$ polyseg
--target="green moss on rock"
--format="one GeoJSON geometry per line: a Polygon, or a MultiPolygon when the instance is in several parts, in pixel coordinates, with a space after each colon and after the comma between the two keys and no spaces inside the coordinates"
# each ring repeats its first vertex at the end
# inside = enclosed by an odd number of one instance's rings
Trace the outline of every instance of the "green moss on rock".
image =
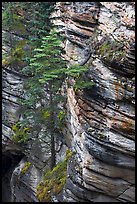
{"type": "Polygon", "coordinates": [[[123,44],[122,43],[111,39],[112,38],[107,37],[104,41],[99,47],[98,51],[97,52],[101,57],[101,59],[108,61],[120,61],[126,57],[126,54],[123,48],[123,44]]]}
{"type": "Polygon", "coordinates": [[[23,165],[25,166],[21,169],[21,173],[24,174],[26,173],[31,165],[31,162],[27,162],[23,165]]]}
{"type": "Polygon", "coordinates": [[[28,128],[30,127],[25,127],[23,129],[20,125],[20,123],[17,123],[12,126],[12,130],[14,131],[14,134],[12,138],[15,142],[20,143],[25,143],[29,140],[29,136],[28,133],[30,129],[28,128]]]}
{"type": "Polygon", "coordinates": [[[70,150],[67,150],[66,152],[66,156],[63,161],[59,162],[53,169],[45,173],[43,180],[43,181],[40,182],[37,187],[37,197],[40,202],[49,202],[51,201],[51,197],[53,194],[56,195],[60,193],[64,186],[66,182],[67,170],[67,162],[70,157],[71,157],[72,153],[70,150]]]}

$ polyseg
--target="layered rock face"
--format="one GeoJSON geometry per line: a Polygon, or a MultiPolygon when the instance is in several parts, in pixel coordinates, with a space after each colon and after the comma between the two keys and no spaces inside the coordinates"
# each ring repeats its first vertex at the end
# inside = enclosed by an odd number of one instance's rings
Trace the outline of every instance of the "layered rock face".
{"type": "MultiPolygon", "coordinates": [[[[129,201],[134,202],[135,198],[135,176],[135,140],[135,89],[135,46],[134,41],[135,35],[134,30],[135,22],[134,3],[125,2],[121,3],[104,2],[100,3],[86,2],[58,2],[58,6],[60,13],[56,14],[61,16],[62,21],[55,22],[59,25],[60,30],[64,30],[67,37],[66,44],[66,57],[72,64],[81,63],[85,57],[84,49],[89,47],[88,40],[92,36],[94,31],[98,29],[99,33],[97,40],[101,42],[102,36],[108,36],[123,44],[123,48],[125,53],[124,58],[120,63],[113,63],[110,59],[103,60],[95,53],[88,62],[89,70],[87,77],[93,80],[95,84],[93,87],[82,92],[80,90],[75,96],[73,89],[69,88],[67,93],[68,97],[68,121],[65,135],[71,139],[71,146],[76,153],[73,159],[69,162],[67,183],[64,192],[64,199],[66,202],[71,201],[77,202],[81,201],[106,202],[125,202],[129,201]],[[63,25],[65,29],[61,29],[63,25]]],[[[117,54],[114,49],[114,55],[117,54]]]]}
{"type": "MultiPolygon", "coordinates": [[[[44,127],[36,139],[36,135],[32,135],[31,140],[25,145],[19,145],[13,141],[12,136],[15,134],[12,130],[12,126],[17,123],[21,119],[22,115],[22,110],[20,105],[19,100],[23,95],[23,83],[26,77],[14,70],[16,69],[3,68],[3,90],[2,97],[3,95],[2,107],[3,111],[2,118],[2,146],[3,164],[2,162],[3,170],[3,183],[2,187],[3,191],[3,195],[2,198],[4,202],[8,202],[12,201],[19,202],[34,202],[32,201],[38,202],[36,195],[36,188],[38,184],[41,180],[43,172],[49,166],[50,160],[50,139],[47,131],[47,135],[45,135],[44,127]],[[22,175],[21,171],[26,163],[27,162],[31,162],[30,168],[22,175]]],[[[56,136],[57,139],[56,144],[57,148],[56,149],[58,153],[57,158],[57,163],[65,155],[66,147],[63,143],[59,138],[59,135],[56,136]]]]}
{"type": "MultiPolygon", "coordinates": [[[[56,144],[58,153],[57,161],[63,158],[66,148],[72,149],[75,153],[68,165],[67,181],[62,193],[64,202],[80,202],[84,201],[89,202],[135,202],[135,102],[135,30],[135,15],[134,2],[73,2],[56,2],[57,9],[53,16],[61,17],[53,23],[57,25],[60,32],[67,37],[64,45],[66,52],[65,58],[72,64],[81,64],[88,58],[87,63],[89,70],[86,77],[95,82],[95,85],[88,89],[75,93],[72,87],[67,89],[67,123],[63,133],[64,135],[63,141],[58,137],[56,144]],[[122,60],[118,63],[114,63],[113,60],[105,59],[100,56],[97,50],[92,49],[92,45],[95,40],[94,33],[98,29],[97,41],[102,45],[104,41],[100,41],[108,36],[123,44],[123,49],[125,54],[122,60]]],[[[11,200],[17,202],[38,202],[36,195],[36,187],[41,179],[43,170],[47,167],[50,156],[49,149],[49,142],[40,135],[34,143],[33,137],[26,147],[21,147],[15,144],[12,140],[13,133],[11,129],[12,125],[18,121],[21,117],[20,107],[17,99],[21,96],[24,77],[14,70],[3,69],[3,131],[2,150],[5,155],[9,153],[20,156],[22,153],[22,159],[11,175],[10,171],[11,200]],[[31,166],[25,174],[20,173],[26,161],[31,161],[31,166]]]]}
{"type": "MultiPolygon", "coordinates": [[[[49,166],[50,160],[50,139],[47,132],[46,136],[44,128],[35,139],[36,135],[32,135],[31,140],[25,145],[19,145],[13,141],[12,136],[15,134],[12,130],[12,126],[17,123],[21,119],[22,115],[22,110],[20,105],[19,100],[23,95],[23,83],[26,77],[21,74],[14,69],[4,68],[3,71],[3,90],[2,97],[3,95],[2,107],[3,111],[2,118],[2,146],[3,164],[2,162],[3,168],[3,186],[2,184],[3,193],[2,198],[3,202],[8,202],[12,201],[17,202],[38,202],[36,195],[36,188],[38,184],[41,180],[43,172],[49,166]],[[27,162],[31,162],[31,166],[24,174],[21,172],[27,162]]],[[[64,154],[66,150],[66,145],[63,145],[61,139],[60,141],[57,134],[57,141],[56,143],[58,155],[57,158],[57,163],[64,154]]]]}
{"type": "Polygon", "coordinates": [[[16,166],[19,162],[23,156],[22,153],[22,149],[17,144],[12,141],[12,137],[13,133],[11,128],[13,124],[17,122],[18,121],[20,117],[18,100],[21,96],[23,76],[20,76],[20,74],[14,70],[8,69],[3,69],[3,79],[2,84],[3,88],[2,93],[2,173],[3,171],[2,178],[2,201],[6,202],[10,202],[11,200],[11,191],[10,182],[11,176],[16,166]]]}

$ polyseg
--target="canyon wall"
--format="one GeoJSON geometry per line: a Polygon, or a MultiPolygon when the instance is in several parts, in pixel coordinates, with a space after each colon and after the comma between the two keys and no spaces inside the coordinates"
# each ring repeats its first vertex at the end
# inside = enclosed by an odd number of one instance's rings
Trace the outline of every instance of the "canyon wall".
{"type": "MultiPolygon", "coordinates": [[[[90,57],[87,63],[89,70],[85,78],[94,82],[93,86],[82,91],[75,92],[71,86],[67,90],[67,122],[63,132],[63,141],[61,136],[57,136],[56,147],[58,154],[57,160],[59,161],[63,156],[67,148],[71,149],[76,154],[69,160],[67,170],[67,181],[62,193],[64,202],[80,202],[84,201],[89,202],[135,202],[135,7],[135,2],[56,2],[56,12],[52,15],[60,18],[54,22],[60,33],[67,37],[63,45],[66,51],[65,58],[72,64],[81,64],[89,54],[90,49],[90,57]],[[112,53],[114,60],[110,57],[109,53],[101,52],[99,50],[105,41],[109,37],[123,45],[122,49],[124,54],[122,59],[114,58],[118,53],[112,53]],[[95,31],[98,31],[98,36],[94,35],[95,31]],[[98,42],[98,48],[93,47],[98,42]]],[[[19,202],[38,202],[36,195],[36,187],[41,179],[43,170],[47,168],[50,157],[49,146],[49,142],[40,135],[36,141],[32,140],[24,147],[20,147],[11,140],[13,133],[11,129],[12,125],[20,119],[20,108],[16,98],[21,97],[22,89],[22,84],[24,77],[14,70],[4,69],[3,74],[3,131],[2,150],[5,157],[10,153],[12,155],[11,160],[15,155],[20,157],[20,162],[10,174],[11,197],[12,201],[19,202]],[[31,162],[31,166],[25,174],[21,174],[21,170],[26,161],[31,162]]],[[[59,196],[56,201],[60,201],[59,196]]]]}
{"type": "MultiPolygon", "coordinates": [[[[114,40],[123,44],[124,56],[124,60],[118,63],[108,58],[104,60],[97,55],[98,51],[92,53],[91,59],[87,63],[89,67],[89,71],[86,77],[96,82],[93,87],[75,94],[72,88],[68,88],[67,92],[68,100],[67,109],[68,107],[68,121],[66,130],[64,134],[71,139],[71,148],[77,153],[68,165],[68,174],[66,186],[64,192],[64,200],[69,201],[89,201],[98,202],[102,201],[107,202],[129,201],[133,202],[135,198],[135,186],[134,188],[135,179],[134,175],[135,171],[135,141],[135,83],[135,38],[134,27],[135,29],[134,3],[120,3],[104,2],[100,3],[86,2],[57,2],[59,9],[55,16],[61,16],[61,20],[55,22],[60,30],[67,37],[66,44],[66,58],[72,64],[81,63],[85,57],[85,48],[89,48],[90,45],[93,46],[94,36],[95,31],[98,30],[98,35],[96,40],[100,41],[100,47],[102,42],[103,37],[110,37],[114,40]]],[[[113,54],[116,55],[115,50],[113,54]]]]}

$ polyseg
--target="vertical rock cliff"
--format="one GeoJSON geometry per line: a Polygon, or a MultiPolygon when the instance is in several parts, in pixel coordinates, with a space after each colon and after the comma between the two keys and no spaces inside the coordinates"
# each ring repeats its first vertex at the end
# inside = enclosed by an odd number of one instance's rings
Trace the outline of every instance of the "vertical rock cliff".
{"type": "MultiPolygon", "coordinates": [[[[71,144],[69,144],[76,154],[72,160],[68,165],[68,176],[66,186],[64,192],[64,200],[69,201],[74,201],[113,202],[129,201],[134,202],[135,196],[135,157],[135,92],[135,28],[135,22],[134,3],[125,2],[102,2],[98,3],[88,2],[58,2],[59,13],[63,22],[55,21],[62,32],[62,29],[67,37],[66,44],[66,58],[73,64],[79,63],[83,62],[86,57],[86,48],[90,48],[92,53],[90,59],[87,63],[89,67],[89,71],[87,77],[94,81],[95,85],[91,88],[83,91],[78,91],[77,96],[71,88],[67,89],[68,101],[67,105],[68,113],[68,121],[65,135],[71,140],[71,144]],[[123,46],[122,49],[124,54],[121,62],[117,57],[114,61],[109,54],[104,52],[102,58],[100,50],[106,39],[110,38],[114,41],[120,42],[123,46]],[[95,40],[94,34],[97,29],[98,35],[95,40]],[[99,42],[98,48],[94,48],[97,41],[99,42]],[[60,27],[63,26],[64,30],[60,27]]],[[[118,53],[110,46],[114,56],[118,53]]],[[[111,50],[106,49],[107,52],[111,52],[111,50]]]]}
{"type": "MultiPolygon", "coordinates": [[[[60,33],[67,37],[63,45],[66,51],[65,58],[72,64],[87,64],[89,70],[85,79],[91,79],[95,84],[90,88],[75,92],[72,87],[67,88],[67,122],[63,132],[63,140],[61,136],[57,135],[56,148],[58,152],[57,160],[62,159],[67,148],[71,149],[75,153],[68,163],[67,170],[67,180],[62,193],[62,198],[64,202],[80,202],[84,201],[89,202],[135,202],[135,7],[135,2],[56,2],[56,12],[54,12],[53,17],[60,17],[54,21],[60,33]],[[115,50],[116,46],[111,44],[111,42],[119,42],[121,46],[120,50],[115,50]],[[121,55],[118,54],[121,50],[121,55]]],[[[4,67],[3,74],[3,108],[2,146],[3,156],[10,165],[11,169],[8,173],[8,187],[10,195],[9,201],[22,202],[38,202],[36,195],[36,187],[42,178],[43,171],[47,168],[50,157],[49,146],[49,142],[39,134],[37,141],[34,142],[34,138],[25,146],[20,147],[12,141],[12,132],[11,126],[21,118],[21,111],[17,100],[22,94],[22,84],[25,76],[19,74],[16,69],[10,70],[4,67]],[[25,174],[21,173],[26,162],[32,162],[25,174]],[[6,157],[10,154],[10,158],[6,157]]],[[[57,196],[57,201],[63,201],[57,196]]]]}

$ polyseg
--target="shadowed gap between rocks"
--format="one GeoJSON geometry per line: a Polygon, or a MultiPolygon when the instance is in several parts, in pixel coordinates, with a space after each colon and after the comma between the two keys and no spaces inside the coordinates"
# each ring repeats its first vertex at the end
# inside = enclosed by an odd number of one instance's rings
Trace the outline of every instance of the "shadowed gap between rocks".
{"type": "Polygon", "coordinates": [[[13,171],[17,165],[21,160],[24,156],[22,153],[16,154],[16,155],[9,152],[7,152],[2,154],[2,198],[2,202],[11,202],[11,193],[10,182],[11,176],[13,171]]]}

